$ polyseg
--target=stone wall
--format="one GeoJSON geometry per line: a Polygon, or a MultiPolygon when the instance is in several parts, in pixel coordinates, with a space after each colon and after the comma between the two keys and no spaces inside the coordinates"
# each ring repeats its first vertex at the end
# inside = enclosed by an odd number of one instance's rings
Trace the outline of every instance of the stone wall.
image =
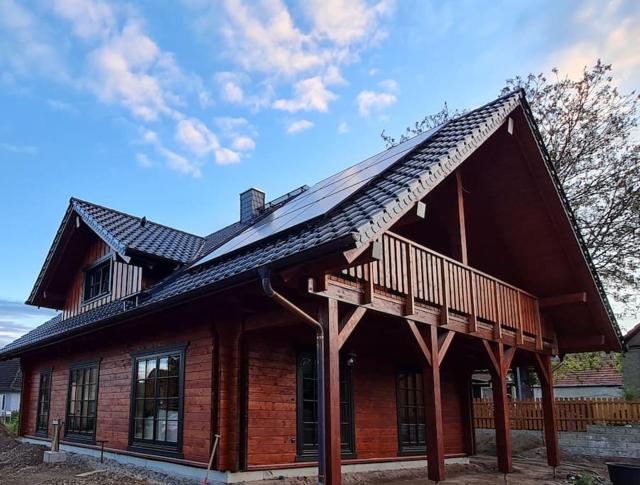
{"type": "Polygon", "coordinates": [[[560,448],[563,453],[589,456],[608,457],[635,458],[640,458],[640,425],[628,426],[613,426],[589,425],[586,432],[565,432],[559,433],[560,437],[560,448]]]}

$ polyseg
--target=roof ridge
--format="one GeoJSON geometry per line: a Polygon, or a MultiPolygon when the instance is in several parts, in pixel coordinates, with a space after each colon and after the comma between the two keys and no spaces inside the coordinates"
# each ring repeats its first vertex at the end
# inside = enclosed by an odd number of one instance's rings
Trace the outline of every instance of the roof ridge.
{"type": "MultiPolygon", "coordinates": [[[[70,203],[77,202],[90,205],[101,209],[110,211],[117,214],[133,218],[139,220],[147,216],[138,216],[116,209],[74,197],[70,197],[70,203]]],[[[185,234],[194,237],[205,240],[206,236],[202,236],[180,229],[160,223],[147,219],[147,224],[151,224],[185,234]]]]}

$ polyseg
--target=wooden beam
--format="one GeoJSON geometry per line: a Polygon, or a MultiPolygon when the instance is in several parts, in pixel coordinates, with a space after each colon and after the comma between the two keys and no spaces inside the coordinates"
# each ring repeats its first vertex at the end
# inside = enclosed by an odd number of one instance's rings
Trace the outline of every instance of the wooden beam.
{"type": "Polygon", "coordinates": [[[438,339],[438,360],[440,365],[441,365],[456,333],[452,331],[447,331],[440,335],[438,339]]]}
{"type": "Polygon", "coordinates": [[[555,401],[553,382],[553,374],[551,364],[551,357],[547,355],[542,355],[536,354],[536,359],[538,363],[538,369],[541,383],[542,397],[542,403],[544,423],[545,442],[547,450],[547,460],[549,465],[556,468],[560,463],[560,455],[557,428],[557,411],[555,401]]]}
{"type": "Polygon", "coordinates": [[[417,344],[426,361],[428,366],[432,366],[433,364],[432,354],[427,345],[415,322],[409,319],[404,319],[407,323],[409,328],[412,333],[417,344]]]}
{"type": "Polygon", "coordinates": [[[458,221],[460,240],[459,239],[460,249],[460,260],[464,265],[468,265],[467,241],[466,232],[464,201],[463,187],[460,167],[455,171],[457,198],[458,221]]]}
{"type": "Polygon", "coordinates": [[[490,343],[486,340],[482,340],[483,347],[484,347],[492,365],[492,369],[489,369],[494,372],[499,372],[500,370],[499,364],[497,360],[496,359],[493,349],[491,347],[490,343]]]}
{"type": "Polygon", "coordinates": [[[423,201],[418,201],[410,211],[396,223],[395,227],[402,227],[406,225],[424,220],[426,217],[426,205],[423,201]]]}
{"type": "Polygon", "coordinates": [[[578,292],[574,293],[551,297],[542,298],[539,300],[539,304],[540,308],[547,308],[564,305],[586,303],[587,301],[587,292],[578,292]]]}
{"type": "Polygon", "coordinates": [[[326,451],[326,485],[341,485],[341,452],[340,429],[340,406],[339,343],[338,301],[334,299],[329,298],[319,302],[319,322],[324,326],[324,340],[325,352],[324,356],[325,382],[325,429],[326,451]]]}
{"type": "Polygon", "coordinates": [[[433,358],[432,365],[425,368],[423,372],[425,410],[426,438],[426,446],[428,465],[428,478],[437,482],[445,480],[444,447],[444,428],[442,411],[439,358],[438,338],[438,330],[436,326],[429,326],[427,340],[427,346],[433,358]]]}
{"type": "Polygon", "coordinates": [[[516,347],[509,347],[504,353],[504,359],[505,373],[506,371],[507,373],[511,366],[512,361],[516,351],[516,347]]]}
{"type": "Polygon", "coordinates": [[[374,263],[370,262],[367,266],[368,276],[367,280],[364,282],[364,286],[363,303],[368,304],[372,303],[374,295],[374,263]]]}
{"type": "Polygon", "coordinates": [[[566,353],[590,351],[594,351],[603,346],[605,342],[605,335],[577,335],[575,336],[559,336],[557,342],[558,352],[566,353]]]}
{"type": "Polygon", "coordinates": [[[504,347],[503,343],[499,342],[495,344],[494,356],[497,363],[498,371],[492,371],[492,385],[494,408],[494,413],[496,444],[498,463],[498,469],[503,473],[510,473],[513,471],[512,460],[512,444],[511,439],[509,401],[507,390],[507,373],[505,367],[504,347]]]}
{"type": "Polygon", "coordinates": [[[382,258],[382,243],[378,238],[361,247],[348,250],[342,253],[348,264],[361,264],[368,261],[379,260],[382,258]]]}
{"type": "Polygon", "coordinates": [[[339,348],[341,349],[347,340],[363,317],[367,310],[366,307],[358,306],[350,312],[348,316],[346,316],[341,323],[339,332],[338,343],[339,348]]]}

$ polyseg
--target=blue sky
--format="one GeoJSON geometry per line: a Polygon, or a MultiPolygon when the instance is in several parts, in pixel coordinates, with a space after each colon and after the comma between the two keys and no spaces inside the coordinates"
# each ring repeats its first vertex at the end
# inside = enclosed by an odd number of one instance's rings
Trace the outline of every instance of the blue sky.
{"type": "Polygon", "coordinates": [[[615,66],[616,78],[624,91],[636,88],[640,79],[640,3],[619,1],[483,1],[431,2],[427,1],[357,0],[255,1],[110,2],[100,0],[0,1],[0,279],[0,345],[50,316],[15,303],[26,300],[71,195],[203,235],[238,218],[238,193],[253,185],[266,191],[268,199],[320,179],[383,148],[379,133],[384,129],[393,134],[448,102],[452,108],[474,107],[495,97],[509,76],[545,71],[555,66],[572,76],[599,57],[615,66]]]}

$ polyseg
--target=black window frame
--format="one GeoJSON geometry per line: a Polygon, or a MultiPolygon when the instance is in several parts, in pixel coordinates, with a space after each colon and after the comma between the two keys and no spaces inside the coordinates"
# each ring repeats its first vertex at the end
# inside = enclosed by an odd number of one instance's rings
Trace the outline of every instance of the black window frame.
{"type": "MultiPolygon", "coordinates": [[[[182,454],[184,423],[184,387],[186,360],[186,351],[188,344],[184,343],[172,346],[146,350],[132,353],[132,373],[130,403],[129,430],[129,444],[128,449],[132,451],[169,457],[182,458],[182,454]],[[180,355],[180,367],[178,371],[178,419],[177,440],[175,444],[164,441],[155,440],[157,414],[154,412],[153,440],[140,439],[135,437],[136,415],[137,385],[138,377],[137,370],[137,361],[156,358],[156,365],[160,359],[173,355],[180,355]]],[[[156,379],[154,400],[158,400],[157,394],[158,384],[156,379]]]]}
{"type": "MultiPolygon", "coordinates": [[[[76,363],[69,366],[69,375],[67,393],[67,399],[65,411],[65,440],[85,442],[91,444],[95,444],[98,414],[100,374],[100,359],[76,363]],[[71,426],[72,420],[75,416],[70,416],[72,396],[72,377],[74,373],[89,370],[89,377],[91,378],[93,368],[96,372],[96,377],[95,382],[84,383],[84,377],[81,385],[83,390],[85,386],[95,385],[95,410],[92,417],[89,413],[83,416],[82,411],[85,405],[81,405],[80,422],[84,419],[88,421],[89,419],[93,419],[93,426],[89,433],[71,426]]],[[[75,403],[85,401],[85,399],[74,399],[75,403]]],[[[93,401],[89,398],[88,401],[93,401]]]]}
{"type": "Polygon", "coordinates": [[[407,369],[396,371],[396,404],[397,426],[398,454],[403,455],[422,455],[426,453],[426,435],[428,431],[426,424],[426,415],[424,395],[424,380],[422,371],[407,369]],[[421,386],[406,390],[413,393],[414,404],[405,403],[401,403],[401,376],[413,376],[415,382],[419,382],[421,386]],[[402,435],[402,426],[411,426],[415,428],[415,436],[419,437],[419,426],[423,426],[423,443],[417,438],[413,443],[407,444],[402,435]],[[401,408],[411,408],[412,406],[416,411],[416,418],[414,423],[406,423],[402,421],[401,408]],[[421,407],[422,413],[422,424],[420,424],[418,411],[421,407]]]}
{"type": "Polygon", "coordinates": [[[52,379],[53,372],[51,368],[46,369],[41,369],[39,376],[39,389],[36,414],[36,421],[35,434],[41,436],[48,436],[48,430],[50,414],[52,379]],[[43,413],[42,408],[43,400],[46,396],[46,417],[44,423],[44,427],[41,426],[43,413]],[[43,377],[47,376],[48,382],[48,387],[43,393],[43,377]]]}
{"type": "MultiPolygon", "coordinates": [[[[354,392],[353,377],[353,367],[346,364],[346,359],[340,359],[340,404],[341,416],[340,420],[341,440],[341,457],[348,459],[357,457],[355,429],[356,429],[355,420],[354,392]],[[348,439],[346,443],[342,438],[346,435],[348,439]],[[347,430],[343,432],[343,426],[348,426],[347,430]]],[[[316,357],[314,352],[302,351],[297,353],[296,364],[296,461],[309,461],[317,459],[318,455],[317,444],[311,448],[305,444],[304,438],[303,375],[303,362],[308,359],[313,364],[314,372],[316,367],[316,357]]],[[[314,373],[314,396],[317,407],[316,385],[317,372],[314,373]]]]}
{"type": "Polygon", "coordinates": [[[113,254],[110,253],[94,262],[83,270],[84,275],[83,279],[82,302],[84,304],[89,303],[104,297],[111,293],[113,270],[113,254]],[[102,289],[102,272],[100,278],[100,289],[98,293],[92,295],[90,294],[91,282],[91,275],[99,271],[103,272],[103,268],[107,268],[105,273],[107,276],[106,288],[102,289]]]}

